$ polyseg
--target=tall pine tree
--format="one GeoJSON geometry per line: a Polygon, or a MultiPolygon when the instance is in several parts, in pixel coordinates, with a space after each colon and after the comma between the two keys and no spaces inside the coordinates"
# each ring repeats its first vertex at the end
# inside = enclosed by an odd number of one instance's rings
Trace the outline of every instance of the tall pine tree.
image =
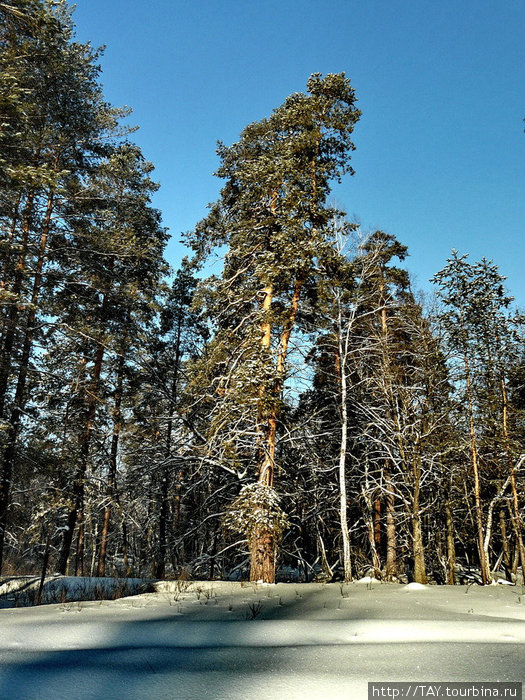
{"type": "Polygon", "coordinates": [[[327,238],[327,227],[334,213],[326,204],[331,180],[350,172],[349,155],[353,147],[350,136],[359,115],[350,83],[344,74],[314,75],[308,81],[307,92],[292,95],[266,119],[246,127],[238,143],[228,148],[219,146],[221,165],[217,174],[226,180],[220,199],[212,208],[209,216],[197,226],[189,240],[201,256],[217,246],[227,246],[223,273],[220,278],[208,280],[207,309],[216,326],[214,348],[203,370],[214,375],[216,399],[212,424],[228,435],[236,460],[246,468],[252,482],[241,491],[230,514],[233,520],[235,512],[243,522],[251,553],[251,580],[274,581],[276,540],[283,523],[274,488],[279,422],[292,332],[301,324],[301,305],[315,287],[319,261],[331,245],[327,238]]]}

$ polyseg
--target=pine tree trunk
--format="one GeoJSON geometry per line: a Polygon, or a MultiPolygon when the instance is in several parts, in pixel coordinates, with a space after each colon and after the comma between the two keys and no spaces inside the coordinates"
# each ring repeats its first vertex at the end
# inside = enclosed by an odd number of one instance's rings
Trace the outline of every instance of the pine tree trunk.
{"type": "Polygon", "coordinates": [[[412,522],[412,530],[414,569],[414,581],[418,583],[425,584],[428,582],[425,563],[424,552],[424,547],[422,534],[421,521],[419,515],[414,515],[412,522]]]}
{"type": "MultiPolygon", "coordinates": [[[[261,422],[266,421],[266,431],[262,438],[262,444],[263,454],[259,467],[258,482],[264,485],[273,486],[275,462],[276,424],[276,415],[273,413],[266,417],[264,409],[259,411],[259,418],[261,422]]],[[[271,343],[271,333],[272,329],[271,322],[268,317],[270,312],[273,298],[273,285],[267,284],[264,289],[264,297],[262,309],[265,317],[261,327],[262,333],[261,346],[263,350],[269,354],[271,343]]],[[[261,406],[265,402],[268,389],[262,386],[260,390],[261,406]]]]}
{"type": "MultiPolygon", "coordinates": [[[[273,389],[272,404],[266,422],[266,432],[264,438],[264,449],[262,458],[259,468],[258,483],[265,486],[273,487],[275,471],[275,458],[278,410],[277,406],[284,381],[286,360],[291,332],[295,323],[303,280],[297,280],[294,286],[294,290],[287,318],[282,330],[276,369],[276,380],[273,389]]],[[[271,583],[275,582],[275,558],[276,552],[275,539],[272,533],[262,530],[254,534],[250,547],[250,580],[271,583]]],[[[262,336],[261,345],[263,349],[269,350],[271,339],[271,322],[266,318],[262,328],[262,336]]],[[[268,284],[265,288],[265,297],[263,303],[263,310],[267,315],[270,311],[273,295],[273,286],[268,284]]]]}
{"type": "Polygon", "coordinates": [[[447,542],[447,560],[446,564],[447,574],[447,584],[451,585],[455,585],[456,581],[455,568],[456,563],[455,542],[455,536],[452,512],[448,499],[445,503],[446,522],[447,542]]]}
{"type": "Polygon", "coordinates": [[[414,581],[423,584],[427,584],[427,579],[421,522],[420,503],[421,473],[421,447],[419,443],[416,447],[416,455],[414,456],[413,475],[412,512],[411,514],[412,530],[412,546],[414,565],[414,581]]]}
{"type": "Polygon", "coordinates": [[[385,498],[386,506],[386,551],[385,574],[385,580],[392,581],[397,575],[397,542],[395,516],[395,500],[394,495],[391,491],[393,487],[391,484],[388,484],[388,491],[385,498]]]}
{"type": "Polygon", "coordinates": [[[260,530],[255,534],[250,543],[250,581],[254,582],[275,583],[275,540],[273,534],[264,530],[260,530]]]}

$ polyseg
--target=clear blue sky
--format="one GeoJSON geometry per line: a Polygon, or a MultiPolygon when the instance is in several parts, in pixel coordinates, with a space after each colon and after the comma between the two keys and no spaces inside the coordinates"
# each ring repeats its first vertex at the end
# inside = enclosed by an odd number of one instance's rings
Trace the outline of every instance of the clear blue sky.
{"type": "Polygon", "coordinates": [[[311,72],[346,72],[356,91],[363,116],[353,135],[357,149],[352,159],[356,174],[334,190],[335,201],[367,229],[379,228],[393,234],[410,249],[408,266],[420,287],[429,289],[428,278],[442,268],[453,247],[475,260],[485,256],[497,262],[520,306],[525,306],[525,133],[525,3],[521,0],[211,0],[78,0],[74,16],[79,40],[107,46],[102,62],[106,99],[116,105],[133,106],[133,122],[141,127],[133,137],[156,167],[155,175],[162,188],[154,200],[173,236],[166,255],[175,267],[184,253],[179,237],[206,214],[206,204],[216,199],[222,182],[212,175],[217,166],[216,140],[233,143],[246,123],[265,117],[292,92],[302,91],[311,72]]]}

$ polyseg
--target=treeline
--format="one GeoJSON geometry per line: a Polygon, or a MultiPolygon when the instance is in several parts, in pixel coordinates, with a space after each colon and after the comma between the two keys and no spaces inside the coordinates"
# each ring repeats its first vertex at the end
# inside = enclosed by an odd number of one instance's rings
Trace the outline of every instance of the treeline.
{"type": "Polygon", "coordinates": [[[168,236],[150,199],[156,188],[149,165],[120,122],[128,114],[107,104],[100,88],[97,51],[76,41],[66,3],[43,0],[13,0],[0,4],[0,546],[5,572],[52,571],[71,574],[223,577],[244,576],[269,582],[286,566],[303,578],[351,578],[371,572],[385,580],[457,582],[457,562],[476,567],[484,584],[500,569],[513,581],[524,563],[523,524],[525,377],[522,317],[514,312],[497,266],[486,260],[475,263],[455,252],[435,278],[436,302],[420,303],[401,264],[408,250],[392,236],[380,231],[365,236],[328,203],[331,182],[351,173],[352,131],[361,114],[345,74],[311,75],[305,92],[292,95],[267,118],[248,126],[232,147],[219,146],[222,194],[186,239],[194,254],[172,275],[163,255],[168,236]],[[207,276],[213,256],[221,257],[220,274],[207,276]]]}

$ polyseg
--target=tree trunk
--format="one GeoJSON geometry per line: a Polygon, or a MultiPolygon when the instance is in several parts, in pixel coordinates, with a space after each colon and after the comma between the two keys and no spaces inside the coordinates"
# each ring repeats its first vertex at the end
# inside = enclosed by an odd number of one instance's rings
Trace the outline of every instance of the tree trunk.
{"type": "MultiPolygon", "coordinates": [[[[519,554],[519,560],[521,565],[523,582],[525,582],[525,547],[522,534],[523,527],[520,509],[515,475],[518,468],[512,463],[510,439],[508,428],[508,397],[504,375],[501,380],[501,389],[503,408],[502,422],[503,426],[503,432],[510,474],[510,482],[512,494],[511,508],[512,520],[512,524],[516,538],[517,550],[519,554]]],[[[518,463],[520,466],[523,460],[523,456],[518,463]]]]}
{"type": "Polygon", "coordinates": [[[118,359],[117,374],[117,381],[115,393],[113,415],[113,429],[111,446],[110,450],[109,467],[107,486],[107,504],[105,510],[100,542],[99,555],[97,570],[97,577],[103,577],[105,573],[107,550],[107,545],[113,504],[116,498],[117,476],[118,450],[122,419],[121,409],[123,390],[123,379],[125,360],[124,350],[118,359]]]}
{"type": "Polygon", "coordinates": [[[341,334],[342,330],[341,325],[341,319],[339,319],[338,336],[338,349],[337,356],[339,360],[337,364],[339,371],[340,400],[341,412],[341,431],[339,455],[339,464],[338,468],[339,476],[339,488],[340,494],[339,513],[340,523],[343,545],[343,557],[344,579],[346,583],[352,580],[352,570],[350,546],[350,537],[347,516],[346,460],[347,447],[348,421],[347,396],[346,355],[343,351],[341,334]]]}
{"type": "Polygon", "coordinates": [[[77,543],[75,557],[75,576],[85,576],[84,564],[85,542],[85,536],[86,532],[85,523],[84,501],[81,506],[83,507],[79,510],[77,518],[78,522],[77,539],[77,543]]]}
{"type": "MultiPolygon", "coordinates": [[[[264,449],[261,462],[259,466],[258,483],[265,486],[273,487],[275,471],[275,457],[278,409],[277,404],[279,400],[284,380],[286,360],[291,332],[295,323],[303,280],[296,281],[287,319],[282,330],[276,369],[276,380],[272,392],[272,405],[266,420],[266,431],[264,437],[264,449]]],[[[275,537],[264,529],[254,534],[250,547],[250,580],[260,580],[272,584],[275,580],[275,537]]],[[[261,328],[262,332],[261,348],[269,350],[271,341],[271,323],[269,319],[265,318],[261,328]]],[[[273,295],[273,286],[269,283],[265,288],[265,297],[263,301],[263,310],[267,315],[270,311],[273,295]]],[[[264,390],[262,396],[264,399],[264,390]]]]}
{"type": "Polygon", "coordinates": [[[414,581],[418,583],[425,584],[428,582],[426,571],[424,553],[424,547],[422,533],[421,522],[419,514],[414,514],[412,521],[413,558],[414,560],[414,581]]]}
{"type": "Polygon", "coordinates": [[[319,531],[317,533],[318,548],[321,561],[321,565],[326,579],[330,582],[333,578],[333,571],[329,564],[323,539],[319,531]]]}
{"type": "Polygon", "coordinates": [[[275,582],[275,539],[272,533],[264,530],[260,530],[255,534],[250,543],[250,581],[257,582],[271,583],[275,582]]]}
{"type": "Polygon", "coordinates": [[[158,552],[157,559],[154,566],[154,577],[158,579],[164,578],[165,574],[165,569],[167,550],[167,536],[169,512],[169,466],[167,465],[163,468],[160,498],[159,526],[158,539],[158,552]]]}
{"type": "Polygon", "coordinates": [[[507,579],[510,581],[512,577],[510,576],[512,563],[511,560],[511,556],[509,544],[507,537],[507,530],[506,523],[505,510],[502,506],[499,511],[499,524],[502,546],[502,561],[507,579]]]}
{"type": "Polygon", "coordinates": [[[381,531],[381,499],[377,497],[374,501],[373,526],[373,538],[376,551],[379,552],[381,551],[382,540],[381,531]]]}
{"type": "Polygon", "coordinates": [[[395,516],[395,499],[392,490],[392,484],[388,484],[388,491],[385,498],[386,506],[386,551],[385,574],[385,580],[392,581],[397,575],[397,542],[395,516]]]}
{"type": "Polygon", "coordinates": [[[368,537],[369,541],[371,558],[375,576],[380,578],[381,572],[381,566],[380,557],[378,551],[381,545],[381,525],[380,521],[381,509],[381,499],[374,497],[373,501],[370,493],[369,472],[369,463],[367,458],[365,458],[365,472],[364,476],[365,482],[362,488],[362,494],[366,505],[368,537]]]}
{"type": "Polygon", "coordinates": [[[128,551],[128,540],[127,525],[119,503],[119,512],[121,520],[122,534],[122,549],[125,572],[126,577],[130,577],[132,572],[129,562],[128,551]]]}
{"type": "Polygon", "coordinates": [[[447,575],[446,582],[450,585],[455,585],[456,581],[455,570],[456,559],[455,546],[455,537],[453,520],[452,515],[452,511],[448,499],[445,503],[446,521],[447,543],[447,560],[446,565],[447,575]]]}
{"type": "Polygon", "coordinates": [[[416,447],[416,452],[413,463],[413,478],[412,511],[411,515],[412,527],[412,547],[414,563],[414,581],[423,584],[427,584],[427,579],[421,522],[420,503],[421,471],[421,447],[419,443],[416,447]]]}
{"type": "Polygon", "coordinates": [[[51,545],[52,536],[54,528],[54,518],[48,528],[45,545],[43,560],[39,585],[37,592],[36,605],[40,605],[42,601],[42,597],[49,560],[50,555],[51,545]]]}
{"type": "MultiPolygon", "coordinates": [[[[386,546],[385,579],[391,582],[397,575],[397,538],[396,534],[394,486],[390,479],[390,465],[388,459],[384,463],[383,471],[385,483],[387,487],[387,492],[385,498],[386,522],[386,546]]],[[[380,268],[381,276],[379,291],[381,327],[381,348],[383,368],[383,373],[386,385],[386,393],[388,401],[387,411],[391,420],[393,419],[392,379],[389,340],[389,331],[386,311],[384,267],[380,268]]]]}
{"type": "Polygon", "coordinates": [[[478,455],[476,438],[475,433],[470,374],[470,366],[466,354],[464,360],[466,382],[467,400],[467,407],[469,423],[470,442],[471,460],[474,482],[475,519],[477,532],[477,542],[480,565],[482,583],[485,585],[491,582],[490,572],[487,563],[484,542],[485,537],[484,533],[481,498],[481,488],[479,474],[478,455]]]}

